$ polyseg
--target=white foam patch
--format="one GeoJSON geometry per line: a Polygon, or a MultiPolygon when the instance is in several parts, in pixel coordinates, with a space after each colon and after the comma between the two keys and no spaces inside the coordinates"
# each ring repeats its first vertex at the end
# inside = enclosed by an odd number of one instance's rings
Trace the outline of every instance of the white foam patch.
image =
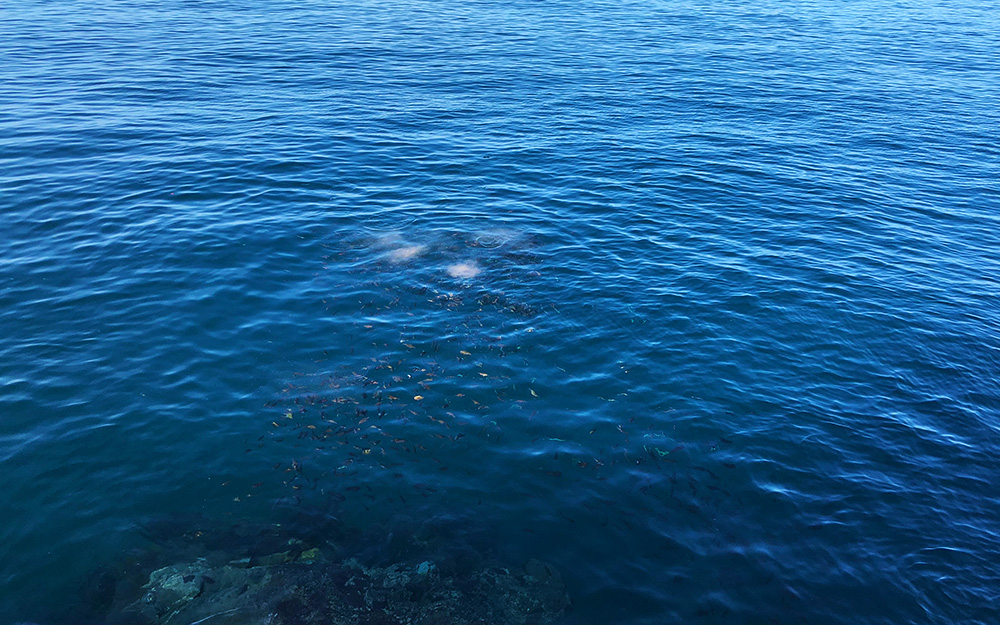
{"type": "Polygon", "coordinates": [[[424,252],[427,246],[419,245],[410,245],[392,250],[388,255],[388,261],[395,263],[401,263],[412,259],[418,256],[424,252]]]}
{"type": "Polygon", "coordinates": [[[399,247],[405,244],[404,239],[401,233],[396,231],[389,231],[387,232],[382,232],[371,235],[372,245],[374,247],[383,249],[399,247]]]}
{"type": "Polygon", "coordinates": [[[481,270],[475,263],[470,261],[451,265],[447,268],[447,272],[451,277],[460,278],[472,278],[479,274],[481,270]]]}

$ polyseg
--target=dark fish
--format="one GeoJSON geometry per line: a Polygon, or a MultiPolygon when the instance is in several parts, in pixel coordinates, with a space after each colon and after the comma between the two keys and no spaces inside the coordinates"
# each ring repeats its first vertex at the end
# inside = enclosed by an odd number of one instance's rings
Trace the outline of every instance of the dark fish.
{"type": "Polygon", "coordinates": [[[711,477],[715,479],[720,479],[718,475],[708,469],[704,467],[698,466],[697,466],[692,467],[696,470],[698,470],[706,473],[711,477]]]}

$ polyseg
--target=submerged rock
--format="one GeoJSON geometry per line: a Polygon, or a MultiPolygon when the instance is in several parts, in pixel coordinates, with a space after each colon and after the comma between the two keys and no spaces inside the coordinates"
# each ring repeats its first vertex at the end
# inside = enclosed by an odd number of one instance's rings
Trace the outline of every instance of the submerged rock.
{"type": "Polygon", "coordinates": [[[570,603],[561,578],[554,568],[534,561],[530,567],[534,572],[493,568],[480,570],[469,576],[442,576],[433,562],[425,561],[413,566],[398,564],[382,567],[367,567],[352,558],[324,575],[306,579],[275,606],[275,625],[347,624],[356,623],[403,625],[423,623],[477,623],[485,625],[542,625],[554,622],[564,615],[570,603]]]}
{"type": "Polygon", "coordinates": [[[205,584],[204,578],[206,571],[200,565],[192,565],[170,566],[151,572],[148,584],[143,588],[147,591],[143,598],[143,602],[151,607],[158,616],[175,613],[184,608],[186,604],[201,594],[205,584]]]}
{"type": "Polygon", "coordinates": [[[543,625],[557,621],[570,605],[560,574],[551,566],[533,559],[520,569],[481,567],[471,571],[446,573],[432,560],[372,567],[352,558],[335,563],[310,552],[311,560],[291,562],[275,557],[269,564],[231,563],[209,567],[205,560],[174,564],[151,571],[139,597],[117,604],[106,619],[111,624],[148,625],[411,625],[422,624],[543,625]]]}
{"type": "Polygon", "coordinates": [[[313,548],[302,552],[299,557],[299,560],[305,562],[310,562],[314,561],[319,558],[319,548],[313,548]]]}
{"type": "MultiPolygon", "coordinates": [[[[158,529],[162,539],[148,549],[133,551],[123,559],[95,571],[81,596],[89,622],[114,625],[546,625],[557,622],[571,605],[559,570],[535,558],[518,568],[496,567],[497,537],[457,516],[442,515],[420,520],[402,519],[391,527],[375,526],[349,531],[338,521],[321,516],[294,523],[238,523],[218,528],[198,518],[195,531],[185,529],[180,521],[158,529]]],[[[79,610],[66,622],[79,622],[79,610]]]]}
{"type": "MultiPolygon", "coordinates": [[[[256,595],[271,582],[271,572],[266,566],[247,569],[226,565],[214,568],[207,567],[203,561],[164,567],[151,572],[142,597],[126,605],[111,621],[155,624],[204,622],[210,617],[239,612],[252,614],[255,604],[246,600],[256,595]]],[[[266,611],[257,610],[260,614],[250,616],[266,617],[266,611]]]]}

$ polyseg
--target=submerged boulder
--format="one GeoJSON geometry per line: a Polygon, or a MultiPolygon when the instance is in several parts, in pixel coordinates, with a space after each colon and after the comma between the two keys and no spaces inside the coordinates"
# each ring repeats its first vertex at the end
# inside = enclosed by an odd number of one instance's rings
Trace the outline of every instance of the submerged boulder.
{"type": "Polygon", "coordinates": [[[197,563],[171,566],[153,571],[150,575],[148,584],[143,588],[147,591],[143,598],[143,602],[153,608],[158,616],[176,613],[185,607],[189,602],[202,594],[205,585],[206,569],[197,563]]]}
{"type": "Polygon", "coordinates": [[[210,618],[212,625],[238,622],[247,624],[268,623],[270,619],[266,606],[255,600],[272,581],[272,572],[266,567],[243,568],[226,565],[210,568],[203,560],[164,567],[150,573],[148,583],[142,587],[142,597],[123,605],[109,615],[109,622],[148,625],[208,623],[210,618]]]}

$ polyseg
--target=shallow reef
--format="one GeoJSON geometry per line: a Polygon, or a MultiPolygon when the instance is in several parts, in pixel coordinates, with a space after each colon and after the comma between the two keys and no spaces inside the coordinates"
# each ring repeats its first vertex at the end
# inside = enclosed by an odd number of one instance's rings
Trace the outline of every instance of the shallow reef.
{"type": "Polygon", "coordinates": [[[203,523],[184,529],[182,522],[156,526],[147,535],[153,543],[148,549],[137,550],[120,561],[103,567],[88,578],[83,600],[90,622],[112,625],[540,625],[559,622],[571,605],[560,573],[552,566],[534,558],[515,566],[503,566],[459,536],[445,541],[449,522],[437,522],[386,534],[376,549],[371,547],[373,531],[355,532],[328,524],[330,539],[304,539],[291,535],[295,527],[242,524],[215,531],[203,523]]]}

